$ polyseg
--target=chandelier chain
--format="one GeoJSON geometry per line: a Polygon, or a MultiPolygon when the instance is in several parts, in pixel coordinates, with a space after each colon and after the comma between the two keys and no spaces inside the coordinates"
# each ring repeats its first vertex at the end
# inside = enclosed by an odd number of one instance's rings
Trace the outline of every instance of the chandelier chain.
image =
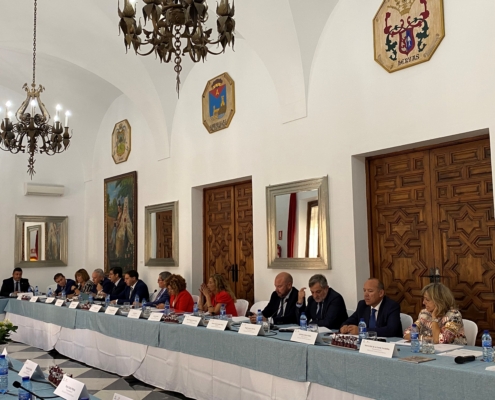
{"type": "Polygon", "coordinates": [[[36,59],[36,32],[37,12],[37,0],[34,0],[34,23],[33,42],[33,80],[32,84],[34,88],[35,84],[35,77],[36,71],[35,73],[36,59]]]}

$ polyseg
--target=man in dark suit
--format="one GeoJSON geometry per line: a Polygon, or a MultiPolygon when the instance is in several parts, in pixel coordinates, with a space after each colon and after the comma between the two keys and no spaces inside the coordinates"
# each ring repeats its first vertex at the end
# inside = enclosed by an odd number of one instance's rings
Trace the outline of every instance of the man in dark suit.
{"type": "Polygon", "coordinates": [[[104,292],[111,295],[111,300],[117,299],[120,294],[125,290],[127,285],[122,277],[123,273],[121,267],[114,267],[109,270],[109,280],[113,283],[110,293],[104,292]]]}
{"type": "MultiPolygon", "coordinates": [[[[298,290],[293,286],[293,279],[291,275],[285,272],[280,272],[275,278],[274,284],[275,290],[272,294],[269,302],[266,307],[262,310],[263,319],[273,318],[273,324],[299,324],[299,310],[296,306],[298,298],[298,290]]],[[[251,323],[256,323],[256,313],[250,317],[251,323]]]]}
{"type": "Polygon", "coordinates": [[[377,279],[371,278],[366,281],[363,288],[364,292],[364,300],[361,300],[358,304],[357,310],[345,321],[340,329],[341,333],[359,334],[358,324],[361,318],[364,318],[368,331],[376,331],[378,337],[401,337],[403,336],[400,318],[400,305],[396,302],[384,295],[384,284],[377,279]]]}
{"type": "Polygon", "coordinates": [[[4,280],[2,286],[0,290],[0,296],[10,297],[9,296],[13,297],[17,296],[18,293],[27,292],[30,286],[28,279],[23,279],[22,276],[23,272],[21,268],[17,267],[13,271],[12,277],[4,280]]]}
{"type": "Polygon", "coordinates": [[[171,276],[171,273],[167,271],[164,271],[159,274],[157,282],[159,286],[160,290],[157,295],[157,296],[153,302],[147,303],[148,306],[157,307],[155,308],[163,309],[166,302],[170,300],[170,296],[167,289],[166,284],[166,279],[171,276]]]}
{"type": "Polygon", "coordinates": [[[149,293],[147,285],[143,281],[139,279],[139,273],[135,270],[126,271],[124,275],[125,282],[127,286],[125,290],[117,297],[116,301],[118,304],[122,304],[126,302],[134,303],[135,298],[138,296],[139,302],[149,299],[149,293]]]}
{"type": "Polygon", "coordinates": [[[339,329],[342,324],[348,317],[344,300],[340,294],[328,286],[326,278],[320,274],[316,274],[310,278],[308,285],[312,294],[308,299],[307,307],[304,303],[305,291],[306,288],[302,288],[299,292],[297,305],[301,312],[305,311],[308,322],[331,329],[339,329]]]}
{"type": "Polygon", "coordinates": [[[93,289],[93,293],[97,293],[97,297],[104,297],[112,292],[114,285],[110,279],[106,278],[103,270],[99,268],[93,271],[92,276],[92,280],[94,284],[93,289]]]}
{"type": "Polygon", "coordinates": [[[70,279],[66,279],[64,275],[62,273],[58,273],[54,276],[54,280],[57,284],[57,287],[55,291],[55,296],[57,296],[61,295],[62,291],[65,290],[66,297],[67,296],[73,295],[74,291],[73,291],[72,287],[77,287],[77,286],[74,280],[70,279]]]}

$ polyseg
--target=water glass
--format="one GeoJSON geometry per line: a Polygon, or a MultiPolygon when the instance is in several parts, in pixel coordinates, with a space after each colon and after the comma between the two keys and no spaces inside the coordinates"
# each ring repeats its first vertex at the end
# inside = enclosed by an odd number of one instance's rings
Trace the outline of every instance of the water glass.
{"type": "Polygon", "coordinates": [[[145,318],[149,318],[149,317],[151,313],[151,308],[150,306],[146,306],[144,310],[143,315],[145,318]]]}
{"type": "Polygon", "coordinates": [[[367,340],[371,340],[376,341],[377,339],[377,332],[375,331],[368,331],[367,340]]]}
{"type": "Polygon", "coordinates": [[[124,301],[122,310],[125,312],[129,312],[130,310],[130,302],[125,302],[124,301]]]}
{"type": "Polygon", "coordinates": [[[265,333],[269,333],[270,331],[270,324],[269,320],[263,320],[262,322],[262,326],[265,333]]]}
{"type": "Polygon", "coordinates": [[[423,336],[422,339],[422,343],[421,352],[424,354],[434,354],[435,352],[434,344],[433,339],[431,336],[423,336]]]}
{"type": "Polygon", "coordinates": [[[307,328],[307,331],[310,332],[314,332],[318,333],[318,325],[316,324],[309,324],[307,328]]]}

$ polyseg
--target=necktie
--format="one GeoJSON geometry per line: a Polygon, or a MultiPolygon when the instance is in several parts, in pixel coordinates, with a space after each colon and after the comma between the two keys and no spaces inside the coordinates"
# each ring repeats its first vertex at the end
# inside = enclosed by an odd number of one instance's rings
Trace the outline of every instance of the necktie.
{"type": "Polygon", "coordinates": [[[16,292],[20,292],[19,281],[14,282],[16,283],[16,287],[15,290],[16,292]]]}
{"type": "Polygon", "coordinates": [[[284,302],[284,298],[281,298],[280,301],[279,309],[277,315],[277,317],[283,317],[284,312],[283,308],[284,302]]]}
{"type": "Polygon", "coordinates": [[[317,303],[317,317],[318,319],[322,319],[322,315],[323,303],[317,303]]]}
{"type": "Polygon", "coordinates": [[[163,293],[164,289],[161,289],[161,290],[156,297],[155,300],[158,300],[161,296],[163,293]]]}
{"type": "Polygon", "coordinates": [[[376,311],[378,311],[374,308],[372,308],[371,313],[370,322],[369,320],[369,325],[370,329],[372,329],[376,328],[376,311]]]}

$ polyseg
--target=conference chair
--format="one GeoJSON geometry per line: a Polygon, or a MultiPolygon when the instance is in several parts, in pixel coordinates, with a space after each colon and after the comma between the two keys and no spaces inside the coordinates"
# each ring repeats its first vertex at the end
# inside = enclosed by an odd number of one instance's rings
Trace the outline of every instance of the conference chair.
{"type": "Polygon", "coordinates": [[[238,316],[246,316],[247,308],[248,310],[249,303],[247,300],[243,299],[237,299],[235,305],[237,312],[238,316]]]}
{"type": "Polygon", "coordinates": [[[191,295],[191,298],[192,296],[194,302],[198,303],[199,301],[199,296],[197,295],[191,295]]]}
{"type": "Polygon", "coordinates": [[[467,341],[467,345],[472,346],[476,345],[475,344],[478,331],[478,327],[476,323],[472,321],[467,319],[463,319],[463,322],[465,334],[467,341]]]}
{"type": "Polygon", "coordinates": [[[413,318],[407,314],[401,313],[400,312],[400,317],[402,328],[402,332],[403,332],[413,324],[413,318]]]}
{"type": "Polygon", "coordinates": [[[255,303],[254,303],[250,309],[250,312],[254,314],[256,314],[258,310],[262,310],[266,307],[269,302],[270,301],[259,301],[255,303]]]}

